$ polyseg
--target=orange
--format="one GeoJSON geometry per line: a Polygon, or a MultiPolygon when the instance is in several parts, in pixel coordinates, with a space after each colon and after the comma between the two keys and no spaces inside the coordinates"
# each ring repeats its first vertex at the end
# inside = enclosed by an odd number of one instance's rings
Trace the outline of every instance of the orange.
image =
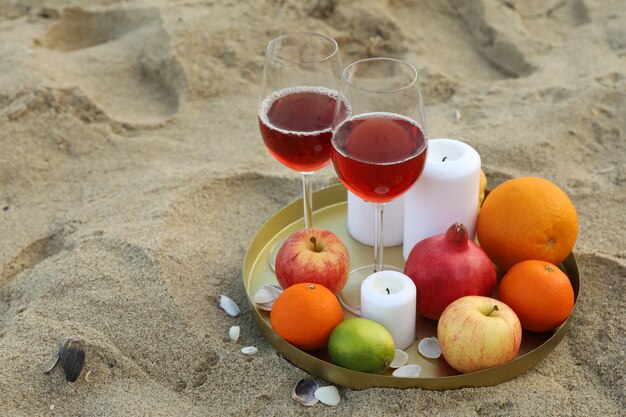
{"type": "Polygon", "coordinates": [[[270,315],[271,326],[278,335],[293,345],[304,350],[311,350],[323,348],[328,344],[328,340],[332,331],[343,319],[343,311],[336,296],[328,289],[322,285],[310,283],[301,283],[290,286],[278,296],[273,305],[270,315]]]}
{"type": "Polygon", "coordinates": [[[522,177],[505,181],[488,194],[479,212],[476,230],[480,245],[490,258],[500,269],[505,270],[522,261],[531,259],[542,260],[555,264],[562,263],[575,245],[578,232],[578,220],[575,208],[566,194],[556,185],[546,179],[535,177],[522,177]]]}
{"type": "Polygon", "coordinates": [[[504,276],[499,287],[499,299],[510,307],[517,314],[524,329],[536,332],[542,332],[554,329],[565,321],[572,311],[574,304],[574,292],[570,281],[566,274],[553,264],[544,261],[528,260],[514,265],[504,276]]]}

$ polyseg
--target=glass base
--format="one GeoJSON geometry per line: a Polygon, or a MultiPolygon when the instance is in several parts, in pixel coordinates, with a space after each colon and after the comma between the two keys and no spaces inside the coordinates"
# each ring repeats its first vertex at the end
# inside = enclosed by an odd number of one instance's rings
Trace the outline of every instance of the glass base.
{"type": "MultiPolygon", "coordinates": [[[[374,265],[370,264],[356,269],[349,273],[347,283],[337,297],[341,305],[347,310],[354,314],[360,316],[360,308],[361,286],[362,282],[370,275],[374,273],[374,265]]],[[[395,266],[384,264],[382,269],[403,272],[403,270],[395,266]]]]}
{"type": "Polygon", "coordinates": [[[275,271],[275,264],[277,255],[280,249],[286,240],[288,238],[286,237],[276,242],[270,249],[268,260],[270,267],[272,271],[275,271]]]}

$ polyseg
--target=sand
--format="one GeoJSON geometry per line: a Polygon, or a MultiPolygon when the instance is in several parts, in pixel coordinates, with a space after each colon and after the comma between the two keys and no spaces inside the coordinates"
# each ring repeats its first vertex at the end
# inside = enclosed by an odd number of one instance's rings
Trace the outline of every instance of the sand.
{"type": "MultiPolygon", "coordinates": [[[[229,1],[3,0],[0,9],[0,415],[186,415],[518,415],[617,416],[626,414],[626,301],[626,166],[626,3],[622,1],[558,0],[483,0],[431,2],[422,0],[311,1],[229,1]],[[491,188],[509,178],[530,175],[545,177],[565,189],[579,211],[580,233],[574,250],[583,284],[570,329],[554,351],[529,372],[497,386],[439,392],[417,389],[339,389],[343,400],[337,407],[302,407],[290,398],[292,386],[307,374],[278,355],[252,321],[242,281],[242,263],[249,240],[274,212],[300,195],[299,176],[278,163],[264,148],[256,123],[257,99],[266,43],[278,33],[297,30],[322,31],[338,39],[344,64],[369,56],[396,56],[417,65],[426,99],[430,136],[464,139],[479,151],[491,188]],[[79,381],[68,384],[58,368],[44,375],[43,367],[66,336],[82,339],[88,358],[79,381]],[[237,318],[228,316],[218,307],[219,294],[229,294],[243,310],[237,318]],[[227,337],[231,325],[241,325],[241,338],[234,344],[227,337]],[[239,353],[240,347],[255,345],[260,351],[250,358],[239,353]]],[[[331,166],[316,174],[315,189],[338,182],[331,166]]]]}

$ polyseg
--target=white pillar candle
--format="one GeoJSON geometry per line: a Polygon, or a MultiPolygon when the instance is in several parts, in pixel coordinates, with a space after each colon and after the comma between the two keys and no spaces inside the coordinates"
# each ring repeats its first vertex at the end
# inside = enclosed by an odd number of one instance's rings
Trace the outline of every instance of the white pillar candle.
{"type": "Polygon", "coordinates": [[[406,260],[414,245],[425,238],[444,233],[455,222],[463,223],[467,228],[470,240],[474,238],[475,228],[477,220],[481,161],[479,154],[470,146],[458,140],[446,139],[431,139],[428,143],[428,153],[423,173],[416,183],[405,195],[404,230],[403,255],[406,260]]]}
{"type": "Polygon", "coordinates": [[[361,288],[361,298],[360,313],[361,317],[376,321],[386,328],[392,335],[396,349],[404,349],[410,346],[415,339],[416,307],[416,287],[413,281],[401,272],[384,270],[372,274],[363,281],[361,288]]]}
{"type": "MultiPolygon", "coordinates": [[[[375,224],[374,204],[365,201],[348,190],[347,207],[348,205],[347,223],[348,231],[354,239],[366,245],[374,246],[375,224]]],[[[387,247],[401,245],[403,242],[403,234],[404,202],[402,196],[392,201],[385,204],[383,211],[383,246],[387,247]]]]}

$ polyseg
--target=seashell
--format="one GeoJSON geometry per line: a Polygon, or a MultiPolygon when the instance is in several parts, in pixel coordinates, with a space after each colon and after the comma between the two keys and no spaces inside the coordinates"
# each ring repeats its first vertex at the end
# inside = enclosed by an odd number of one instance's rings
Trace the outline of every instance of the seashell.
{"type": "Polygon", "coordinates": [[[273,304],[276,299],[282,292],[282,288],[276,285],[270,284],[264,284],[256,292],[253,297],[253,301],[258,307],[260,309],[267,311],[271,311],[273,304]]]}
{"type": "Polygon", "coordinates": [[[232,342],[237,342],[238,339],[240,334],[240,327],[238,326],[232,326],[229,330],[229,336],[232,342]]]}
{"type": "Polygon", "coordinates": [[[438,341],[437,337],[426,337],[421,340],[418,344],[418,352],[423,356],[427,358],[434,359],[441,357],[441,348],[438,341]]]}
{"type": "Polygon", "coordinates": [[[241,353],[242,353],[249,356],[256,354],[258,351],[259,350],[255,347],[253,346],[249,346],[241,349],[241,353]]]}
{"type": "Polygon", "coordinates": [[[394,377],[415,378],[419,377],[421,370],[421,366],[414,364],[410,364],[401,367],[395,370],[392,374],[394,377]]]}
{"type": "Polygon", "coordinates": [[[306,406],[312,406],[316,404],[319,400],[315,397],[315,393],[319,386],[316,381],[310,378],[302,379],[295,385],[292,394],[292,398],[297,401],[306,406]]]}
{"type": "Polygon", "coordinates": [[[59,360],[64,372],[67,381],[71,382],[75,382],[78,378],[85,362],[85,352],[80,341],[75,339],[68,339],[59,347],[59,360]]]}
{"type": "Polygon", "coordinates": [[[219,299],[220,307],[230,315],[234,317],[238,315],[240,311],[238,306],[237,305],[232,299],[225,295],[220,295],[219,299]]]}
{"type": "Polygon", "coordinates": [[[332,406],[336,406],[340,402],[341,398],[338,389],[334,386],[323,386],[325,387],[320,387],[314,392],[314,396],[321,402],[326,405],[332,406]]]}
{"type": "Polygon", "coordinates": [[[269,284],[264,284],[256,292],[253,297],[253,301],[258,304],[266,303],[275,300],[278,295],[282,292],[281,288],[275,285],[269,284]]]}
{"type": "Polygon", "coordinates": [[[399,368],[405,365],[408,361],[409,357],[408,353],[404,351],[399,349],[395,349],[395,354],[393,359],[389,366],[389,367],[394,368],[399,368]]]}
{"type": "Polygon", "coordinates": [[[49,374],[56,367],[59,362],[60,356],[59,357],[59,352],[57,351],[54,356],[50,358],[44,367],[44,369],[43,373],[45,374],[49,374]]]}

